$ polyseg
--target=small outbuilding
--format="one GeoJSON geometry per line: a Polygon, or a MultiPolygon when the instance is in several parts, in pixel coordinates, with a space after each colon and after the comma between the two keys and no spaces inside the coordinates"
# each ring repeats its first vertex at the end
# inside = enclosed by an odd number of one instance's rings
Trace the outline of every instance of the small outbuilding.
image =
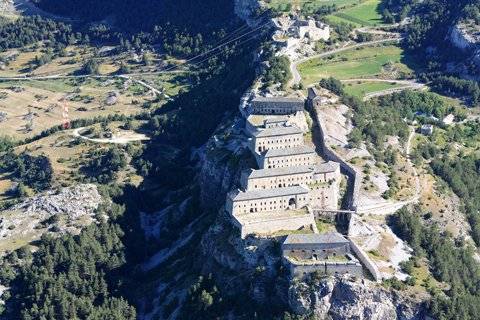
{"type": "Polygon", "coordinates": [[[423,124],[421,128],[421,134],[429,136],[433,134],[434,126],[430,124],[423,124]]]}

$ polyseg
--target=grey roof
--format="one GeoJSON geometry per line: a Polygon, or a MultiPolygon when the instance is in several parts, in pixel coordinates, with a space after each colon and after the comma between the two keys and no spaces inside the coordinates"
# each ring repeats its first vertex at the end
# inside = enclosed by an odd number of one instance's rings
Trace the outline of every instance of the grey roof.
{"type": "Polygon", "coordinates": [[[252,106],[255,107],[260,107],[262,108],[270,106],[268,105],[273,105],[277,108],[291,108],[293,107],[301,109],[304,107],[304,100],[296,98],[276,97],[257,97],[252,100],[252,106]]]}
{"type": "Polygon", "coordinates": [[[316,173],[321,173],[334,172],[339,168],[340,164],[337,162],[330,161],[317,165],[316,168],[316,173]]]}
{"type": "Polygon", "coordinates": [[[278,123],[287,122],[289,120],[288,117],[284,116],[280,117],[282,118],[268,118],[264,120],[264,123],[267,124],[274,123],[278,123]]]}
{"type": "Polygon", "coordinates": [[[316,234],[289,234],[283,244],[286,245],[291,244],[289,245],[296,244],[309,244],[332,243],[349,243],[349,241],[342,235],[336,232],[328,232],[330,233],[316,234]]]}
{"type": "Polygon", "coordinates": [[[280,97],[257,97],[252,100],[253,103],[259,102],[264,103],[293,103],[304,104],[304,100],[298,98],[280,97]]]}
{"type": "Polygon", "coordinates": [[[310,191],[308,189],[298,186],[294,186],[292,187],[279,188],[271,189],[267,189],[247,191],[246,192],[238,191],[229,195],[233,201],[244,201],[260,199],[269,198],[274,198],[278,197],[302,194],[306,194],[310,191]]]}
{"type": "Polygon", "coordinates": [[[299,174],[311,172],[315,170],[315,166],[290,166],[292,167],[272,168],[270,169],[252,170],[251,171],[248,178],[250,179],[270,177],[299,174]]]}
{"type": "Polygon", "coordinates": [[[269,149],[266,153],[264,157],[267,158],[275,157],[279,157],[293,155],[310,154],[315,153],[315,150],[311,147],[303,145],[301,146],[293,147],[289,148],[277,149],[269,149]]]}
{"type": "Polygon", "coordinates": [[[263,138],[268,137],[281,136],[299,134],[303,134],[302,130],[299,128],[295,126],[278,126],[280,127],[276,127],[264,129],[254,133],[253,136],[256,138],[263,138]]]}

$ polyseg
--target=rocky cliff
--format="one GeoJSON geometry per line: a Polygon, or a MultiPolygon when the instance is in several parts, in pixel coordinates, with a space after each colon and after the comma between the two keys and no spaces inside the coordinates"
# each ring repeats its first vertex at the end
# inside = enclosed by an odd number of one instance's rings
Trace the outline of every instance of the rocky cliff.
{"type": "Polygon", "coordinates": [[[404,320],[425,319],[425,307],[417,302],[404,297],[394,291],[389,291],[375,284],[368,281],[355,281],[351,279],[338,279],[330,277],[307,283],[301,282],[293,282],[289,289],[289,303],[293,311],[298,314],[307,315],[311,315],[316,319],[329,319],[338,320],[345,319],[372,320],[395,319],[404,320]]]}

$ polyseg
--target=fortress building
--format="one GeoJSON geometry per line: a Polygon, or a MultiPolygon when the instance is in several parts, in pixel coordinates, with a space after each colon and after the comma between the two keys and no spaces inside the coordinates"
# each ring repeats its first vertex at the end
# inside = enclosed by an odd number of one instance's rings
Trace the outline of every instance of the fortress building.
{"type": "Polygon", "coordinates": [[[338,163],[329,162],[314,166],[298,166],[282,167],[270,169],[264,169],[256,170],[250,169],[243,172],[241,178],[241,185],[244,190],[252,190],[269,189],[287,187],[298,185],[308,186],[312,187],[316,184],[325,183],[337,180],[340,178],[340,168],[338,163]]]}
{"type": "Polygon", "coordinates": [[[253,136],[250,147],[252,151],[258,153],[262,153],[268,150],[272,150],[281,149],[298,146],[302,146],[304,144],[303,133],[298,127],[294,126],[278,125],[280,126],[271,127],[254,133],[253,136]]]}
{"type": "Polygon", "coordinates": [[[290,268],[290,272],[292,277],[304,278],[314,272],[318,272],[328,275],[333,275],[348,274],[361,277],[363,276],[363,269],[361,264],[354,256],[351,251],[351,242],[337,232],[320,234],[292,234],[287,237],[282,246],[282,252],[286,265],[290,268]]]}
{"type": "Polygon", "coordinates": [[[295,98],[290,98],[276,97],[270,98],[262,97],[258,97],[253,99],[250,106],[251,114],[277,115],[283,115],[292,114],[304,111],[305,102],[303,100],[295,98]]]}
{"type": "Polygon", "coordinates": [[[307,38],[313,41],[323,40],[327,41],[330,37],[330,28],[328,25],[310,18],[306,20],[297,20],[292,28],[292,30],[296,37],[302,39],[307,38]]]}
{"type": "Polygon", "coordinates": [[[341,177],[339,164],[332,162],[320,163],[318,156],[313,148],[305,145],[304,136],[305,131],[300,128],[303,122],[307,128],[304,112],[304,101],[296,98],[254,98],[246,108],[251,111],[247,115],[245,131],[250,137],[248,147],[256,158],[259,170],[250,169],[242,173],[240,181],[241,189],[228,193],[225,210],[233,217],[233,223],[240,228],[242,238],[250,233],[268,233],[284,230],[295,230],[307,226],[315,229],[315,220],[311,209],[321,208],[336,209],[338,200],[338,183],[341,177]]]}
{"type": "Polygon", "coordinates": [[[227,197],[226,209],[234,215],[239,214],[262,212],[270,212],[290,210],[295,210],[303,208],[309,203],[309,190],[300,186],[293,186],[293,187],[259,190],[245,191],[247,192],[235,191],[230,193],[227,197]]]}
{"type": "Polygon", "coordinates": [[[300,146],[292,147],[283,149],[279,149],[269,150],[262,155],[257,158],[257,161],[260,168],[276,168],[296,166],[310,166],[315,165],[317,156],[315,151],[313,148],[306,146],[302,145],[300,146]]]}

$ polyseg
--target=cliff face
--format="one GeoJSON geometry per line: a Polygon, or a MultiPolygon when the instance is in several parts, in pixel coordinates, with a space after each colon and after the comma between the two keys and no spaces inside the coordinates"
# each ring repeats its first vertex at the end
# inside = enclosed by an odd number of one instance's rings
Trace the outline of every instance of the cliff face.
{"type": "Polygon", "coordinates": [[[372,283],[365,283],[352,281],[345,279],[326,278],[309,284],[301,282],[293,282],[289,289],[288,297],[290,306],[295,313],[300,314],[312,314],[315,319],[324,319],[328,317],[334,320],[349,319],[367,320],[400,319],[404,320],[425,319],[425,308],[417,302],[409,300],[392,291],[388,291],[372,283]]]}

